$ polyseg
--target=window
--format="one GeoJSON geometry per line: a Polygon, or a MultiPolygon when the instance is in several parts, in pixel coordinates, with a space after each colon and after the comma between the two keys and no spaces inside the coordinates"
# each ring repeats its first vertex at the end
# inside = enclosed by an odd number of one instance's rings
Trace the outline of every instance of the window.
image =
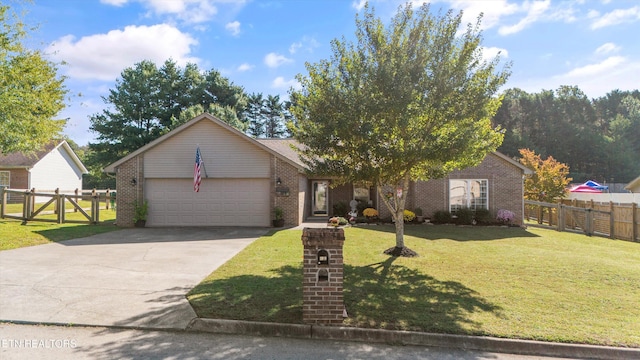
{"type": "Polygon", "coordinates": [[[367,204],[369,203],[370,199],[369,187],[362,185],[358,185],[354,184],[353,190],[354,194],[353,193],[353,198],[359,201],[361,201],[367,204]]]}
{"type": "Polygon", "coordinates": [[[449,199],[450,212],[455,213],[459,208],[482,209],[488,209],[488,180],[482,179],[465,180],[459,179],[450,180],[449,192],[450,200],[449,199]]]}
{"type": "Polygon", "coordinates": [[[4,187],[9,188],[10,186],[10,172],[8,171],[0,171],[0,187],[4,187]]]}

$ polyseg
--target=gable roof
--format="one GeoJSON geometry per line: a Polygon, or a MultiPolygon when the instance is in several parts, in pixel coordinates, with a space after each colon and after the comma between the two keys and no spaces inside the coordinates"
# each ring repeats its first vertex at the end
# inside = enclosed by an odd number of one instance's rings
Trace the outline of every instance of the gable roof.
{"type": "Polygon", "coordinates": [[[88,171],[81,161],[65,140],[57,144],[53,142],[48,144],[41,150],[31,154],[28,154],[20,152],[16,152],[3,155],[0,155],[0,167],[4,168],[29,169],[33,168],[34,166],[48,154],[57,149],[64,151],[69,155],[71,159],[81,171],[83,173],[88,173],[88,171]]]}
{"type": "Polygon", "coordinates": [[[640,176],[639,176],[633,180],[623,188],[630,191],[632,191],[633,188],[640,187],[640,176]]]}
{"type": "Polygon", "coordinates": [[[102,171],[114,174],[116,168],[127,161],[147,151],[182,132],[196,124],[202,121],[209,121],[221,127],[232,134],[285,161],[296,167],[300,171],[305,170],[301,162],[283,154],[286,150],[283,144],[268,146],[262,142],[255,139],[247,135],[212,115],[208,113],[202,113],[186,123],[172,130],[166,134],[139,148],[126,156],[107,166],[102,171]]]}
{"type": "Polygon", "coordinates": [[[513,165],[521,169],[525,173],[523,174],[529,175],[534,173],[533,170],[525,166],[519,162],[513,159],[508,156],[497,151],[494,151],[493,154],[513,165]]]}
{"type": "Polygon", "coordinates": [[[299,168],[306,168],[306,166],[301,160],[299,155],[294,148],[299,147],[300,143],[293,139],[289,139],[271,138],[266,139],[262,138],[263,139],[255,139],[260,143],[290,160],[292,162],[297,164],[299,168]]]}

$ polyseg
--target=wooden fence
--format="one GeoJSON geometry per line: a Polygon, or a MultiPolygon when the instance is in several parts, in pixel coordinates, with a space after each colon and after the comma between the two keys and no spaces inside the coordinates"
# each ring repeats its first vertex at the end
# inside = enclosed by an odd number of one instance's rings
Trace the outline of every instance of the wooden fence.
{"type": "Polygon", "coordinates": [[[22,220],[24,225],[29,221],[38,221],[62,223],[81,223],[96,224],[100,222],[100,204],[104,201],[105,209],[111,208],[115,210],[115,191],[107,190],[77,190],[63,192],[58,189],[51,191],[36,191],[36,189],[27,190],[0,188],[0,218],[6,218],[22,220]],[[22,204],[21,213],[11,213],[7,210],[9,203],[8,199],[11,195],[12,203],[22,204]],[[69,212],[80,213],[82,220],[69,219],[65,216],[69,212]],[[84,209],[78,202],[82,200],[90,201],[90,209],[84,209]],[[55,219],[39,217],[37,216],[55,214],[55,219]],[[50,208],[53,203],[53,210],[50,208]]]}
{"type": "Polygon", "coordinates": [[[525,219],[529,221],[529,225],[537,225],[554,228],[560,231],[571,231],[582,232],[590,236],[594,235],[630,241],[640,241],[640,212],[636,203],[623,204],[611,202],[603,203],[591,201],[581,201],[575,200],[563,200],[557,203],[550,203],[525,200],[525,219]]]}

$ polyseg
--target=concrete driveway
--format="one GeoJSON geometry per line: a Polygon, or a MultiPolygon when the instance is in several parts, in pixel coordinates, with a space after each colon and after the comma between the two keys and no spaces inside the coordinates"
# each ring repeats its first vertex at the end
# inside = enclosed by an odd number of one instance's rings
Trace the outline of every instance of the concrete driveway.
{"type": "Polygon", "coordinates": [[[224,263],[268,230],[252,228],[146,228],[142,229],[126,229],[79,239],[0,252],[0,320],[116,326],[138,326],[143,327],[184,329],[196,315],[184,295],[216,268],[224,263]]]}

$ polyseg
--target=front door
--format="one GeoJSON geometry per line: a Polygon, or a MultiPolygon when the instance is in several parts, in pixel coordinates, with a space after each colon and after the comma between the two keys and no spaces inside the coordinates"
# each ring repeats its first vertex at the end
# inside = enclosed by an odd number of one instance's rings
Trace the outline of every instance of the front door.
{"type": "Polygon", "coordinates": [[[328,181],[313,181],[312,184],[313,193],[312,194],[312,216],[328,216],[328,207],[329,203],[328,199],[329,185],[328,181]]]}

